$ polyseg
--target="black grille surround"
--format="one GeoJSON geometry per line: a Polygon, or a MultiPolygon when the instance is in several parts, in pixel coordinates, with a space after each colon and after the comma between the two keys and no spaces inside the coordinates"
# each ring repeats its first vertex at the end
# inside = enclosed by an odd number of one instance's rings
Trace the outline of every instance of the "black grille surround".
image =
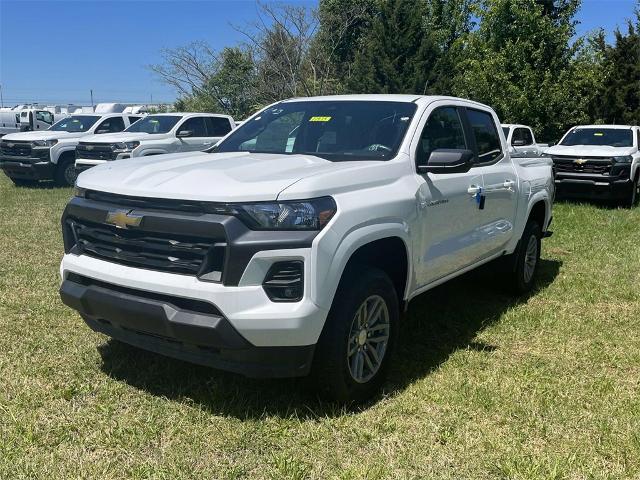
{"type": "Polygon", "coordinates": [[[113,144],[81,142],[76,146],[76,158],[95,160],[104,160],[108,161],[115,160],[118,154],[114,151],[113,144]]]}
{"type": "Polygon", "coordinates": [[[32,156],[32,147],[30,141],[16,141],[2,140],[0,143],[0,152],[2,155],[18,157],[23,157],[27,158],[32,156]]]}
{"type": "Polygon", "coordinates": [[[564,156],[554,155],[552,158],[556,173],[571,174],[584,174],[606,176],[619,176],[628,173],[628,164],[616,164],[612,157],[588,157],[564,156]]]}
{"type": "Polygon", "coordinates": [[[67,204],[62,219],[63,236],[66,254],[84,255],[127,266],[169,273],[194,276],[203,281],[219,282],[227,286],[237,286],[250,260],[258,251],[303,248],[309,248],[318,231],[254,231],[247,227],[239,218],[229,215],[202,213],[202,202],[127,196],[93,191],[86,191],[86,198],[75,197],[67,204]],[[119,228],[106,222],[108,214],[118,212],[142,217],[140,226],[131,228],[119,228]]]}

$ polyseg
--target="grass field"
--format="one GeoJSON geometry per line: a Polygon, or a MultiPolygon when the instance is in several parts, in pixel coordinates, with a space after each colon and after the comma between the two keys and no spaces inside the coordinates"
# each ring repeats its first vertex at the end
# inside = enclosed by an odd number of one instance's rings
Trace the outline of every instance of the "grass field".
{"type": "Polygon", "coordinates": [[[411,305],[396,359],[382,397],[352,411],[317,401],[300,381],[255,381],[191,365],[127,347],[90,331],[76,314],[61,303],[58,296],[58,267],[62,252],[59,219],[70,189],[17,189],[5,177],[0,178],[0,479],[106,478],[316,479],[407,478],[576,478],[640,478],[640,211],[567,203],[555,205],[554,236],[544,244],[542,269],[537,292],[528,299],[514,300],[501,292],[491,268],[473,273],[418,298],[411,305]]]}

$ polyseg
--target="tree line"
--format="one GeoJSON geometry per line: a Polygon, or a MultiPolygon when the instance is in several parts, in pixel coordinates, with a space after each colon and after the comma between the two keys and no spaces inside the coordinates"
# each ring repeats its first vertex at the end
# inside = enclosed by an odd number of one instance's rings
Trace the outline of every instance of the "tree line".
{"type": "Polygon", "coordinates": [[[575,34],[582,0],[321,0],[315,10],[292,4],[258,3],[258,21],[236,28],[242,35],[244,42],[216,51],[203,41],[162,51],[163,63],[149,67],[179,92],[177,108],[181,110],[221,112],[242,119],[269,103],[291,97],[351,93],[398,93],[452,95],[480,101],[495,108],[502,121],[530,124],[543,140],[556,140],[572,125],[588,123],[640,124],[640,0],[624,26],[614,32],[613,42],[607,43],[607,32],[601,29],[582,36],[575,34]]]}

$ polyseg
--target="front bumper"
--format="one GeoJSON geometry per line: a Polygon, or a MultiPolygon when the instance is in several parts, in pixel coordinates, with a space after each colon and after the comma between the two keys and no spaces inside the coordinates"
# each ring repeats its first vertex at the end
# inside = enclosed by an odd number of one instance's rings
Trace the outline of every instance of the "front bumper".
{"type": "Polygon", "coordinates": [[[32,180],[49,180],[53,178],[55,167],[49,160],[41,157],[32,157],[6,156],[0,157],[0,167],[9,178],[32,180]]]}
{"type": "Polygon", "coordinates": [[[71,273],[62,283],[60,294],[64,303],[80,312],[87,325],[94,330],[138,347],[176,358],[253,377],[290,377],[307,375],[310,369],[315,346],[259,347],[250,344],[213,305],[207,302],[193,301],[168,295],[151,294],[145,291],[126,288],[94,280],[71,273]]]}
{"type": "Polygon", "coordinates": [[[555,179],[556,193],[557,197],[569,197],[574,198],[597,199],[617,200],[624,199],[631,194],[632,182],[629,177],[620,176],[614,177],[575,173],[569,174],[558,172],[555,179]]]}

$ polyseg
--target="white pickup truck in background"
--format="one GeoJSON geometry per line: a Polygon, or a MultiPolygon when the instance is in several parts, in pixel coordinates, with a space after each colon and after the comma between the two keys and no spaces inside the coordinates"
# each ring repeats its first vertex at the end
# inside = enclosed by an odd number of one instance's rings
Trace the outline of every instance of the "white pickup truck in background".
{"type": "Polygon", "coordinates": [[[527,156],[541,156],[549,145],[547,144],[537,144],[532,128],[526,125],[516,124],[502,124],[503,132],[507,141],[507,144],[511,146],[517,154],[527,156]]]}
{"type": "Polygon", "coordinates": [[[410,95],[348,95],[287,100],[273,104],[251,117],[207,153],[183,153],[132,161],[109,162],[79,175],[75,197],[67,204],[62,221],[65,253],[61,265],[61,299],[79,312],[91,328],[125,342],[174,357],[256,377],[316,376],[315,384],[326,396],[343,401],[366,399],[380,387],[402,324],[400,317],[404,305],[419,294],[494,259],[504,268],[494,277],[520,295],[533,289],[542,246],[552,218],[553,178],[548,159],[513,162],[495,111],[484,105],[460,98],[410,95]]]}
{"type": "Polygon", "coordinates": [[[78,172],[85,170],[108,161],[170,153],[203,151],[212,147],[236,126],[232,116],[203,113],[169,113],[150,115],[121,133],[109,135],[88,137],[83,139],[76,148],[76,160],[75,165],[78,172]]]}
{"type": "Polygon", "coordinates": [[[0,167],[9,178],[18,186],[31,185],[41,180],[53,180],[60,186],[73,186],[77,175],[74,167],[75,159],[75,148],[81,138],[95,135],[99,136],[121,131],[143,116],[138,114],[118,113],[89,113],[67,116],[45,130],[7,134],[0,140],[0,167]]]}
{"type": "Polygon", "coordinates": [[[639,145],[640,127],[627,125],[584,125],[571,128],[556,145],[545,150],[545,155],[552,159],[556,175],[555,182],[558,195],[569,197],[612,200],[629,207],[635,206],[639,199],[640,155],[639,145]]]}

